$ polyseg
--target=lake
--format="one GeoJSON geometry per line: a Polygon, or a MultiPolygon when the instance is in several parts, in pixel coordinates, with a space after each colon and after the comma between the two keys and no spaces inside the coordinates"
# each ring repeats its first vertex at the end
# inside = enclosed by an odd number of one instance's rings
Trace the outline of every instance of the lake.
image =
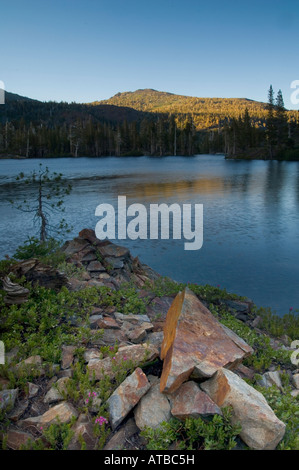
{"type": "Polygon", "coordinates": [[[224,155],[200,155],[192,157],[110,157],[97,159],[89,158],[64,158],[37,160],[0,160],[0,235],[1,239],[0,258],[13,254],[18,245],[24,242],[27,237],[37,234],[29,216],[11,207],[8,199],[14,199],[17,203],[35,196],[34,187],[15,181],[15,176],[22,171],[27,175],[41,163],[52,171],[59,171],[73,183],[72,194],[65,198],[66,213],[65,218],[74,228],[69,238],[76,235],[82,228],[89,227],[94,229],[99,218],[95,216],[95,208],[102,203],[110,203],[116,207],[119,194],[127,196],[127,204],[142,203],[148,208],[151,203],[203,204],[204,218],[204,235],[202,248],[197,251],[184,251],[184,240],[122,240],[118,243],[129,247],[132,253],[161,274],[170,276],[178,281],[217,285],[232,292],[249,297],[258,305],[271,307],[279,314],[287,313],[290,307],[299,309],[299,162],[225,160],[224,155]]]}

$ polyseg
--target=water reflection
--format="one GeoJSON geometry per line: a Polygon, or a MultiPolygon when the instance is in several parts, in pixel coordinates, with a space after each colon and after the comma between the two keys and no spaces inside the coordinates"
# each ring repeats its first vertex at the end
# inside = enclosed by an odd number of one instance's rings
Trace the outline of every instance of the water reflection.
{"type": "MultiPolygon", "coordinates": [[[[299,162],[227,161],[221,156],[199,156],[194,157],[137,158],[71,159],[49,159],[44,162],[51,170],[60,171],[72,181],[73,191],[66,201],[67,205],[66,220],[75,227],[71,235],[75,235],[84,227],[95,227],[97,220],[94,214],[96,206],[103,202],[112,203],[116,209],[118,195],[126,195],[128,204],[135,202],[142,203],[147,207],[152,203],[202,203],[204,207],[204,247],[197,252],[186,252],[183,248],[183,240],[128,240],[120,242],[126,245],[145,262],[161,273],[183,281],[218,284],[234,292],[251,297],[259,304],[272,307],[280,313],[285,313],[290,306],[299,308],[299,162]]],[[[0,165],[0,219],[1,255],[12,253],[25,237],[32,234],[32,224],[26,215],[13,210],[7,201],[10,197],[17,201],[35,194],[34,186],[26,187],[21,183],[14,183],[14,176],[21,171],[28,173],[34,168],[38,168],[39,160],[1,160],[0,165]]]]}

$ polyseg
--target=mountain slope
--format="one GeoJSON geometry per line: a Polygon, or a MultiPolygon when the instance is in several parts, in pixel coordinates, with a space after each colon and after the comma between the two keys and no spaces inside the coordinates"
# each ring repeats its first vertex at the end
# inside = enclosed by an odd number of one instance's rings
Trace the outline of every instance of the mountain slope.
{"type": "Polygon", "coordinates": [[[142,112],[135,109],[124,106],[116,106],[104,104],[100,104],[96,106],[92,106],[85,104],[78,103],[56,102],[53,101],[45,102],[25,97],[9,92],[5,92],[5,105],[0,105],[0,122],[4,123],[8,120],[24,120],[26,123],[32,121],[36,123],[51,124],[56,124],[60,125],[73,123],[78,120],[91,120],[95,122],[105,122],[120,123],[125,120],[128,122],[139,121],[150,114],[142,112]]]}
{"type": "Polygon", "coordinates": [[[180,95],[148,89],[131,92],[118,93],[110,99],[91,103],[93,105],[103,104],[117,106],[124,106],[132,108],[139,111],[148,112],[154,112],[181,115],[192,115],[193,121],[198,129],[208,128],[218,124],[219,120],[222,121],[226,118],[237,118],[245,113],[246,107],[254,121],[260,121],[265,119],[266,115],[266,103],[259,102],[243,98],[199,98],[180,95]]]}
{"type": "MultiPolygon", "coordinates": [[[[5,91],[5,101],[6,103],[11,102],[22,101],[38,102],[38,100],[36,100],[26,97],[13,93],[5,91]]],[[[1,91],[3,91],[2,88],[1,91]]]]}

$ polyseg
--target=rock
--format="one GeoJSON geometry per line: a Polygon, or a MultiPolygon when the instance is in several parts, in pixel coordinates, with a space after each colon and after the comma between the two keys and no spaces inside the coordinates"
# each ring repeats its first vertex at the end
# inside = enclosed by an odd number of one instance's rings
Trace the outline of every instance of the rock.
{"type": "Polygon", "coordinates": [[[89,375],[91,378],[94,376],[96,380],[100,380],[104,377],[108,375],[110,379],[113,379],[115,375],[115,369],[126,361],[133,361],[136,367],[141,365],[145,362],[150,362],[155,359],[158,355],[158,349],[153,345],[139,344],[137,345],[129,345],[131,346],[120,347],[117,353],[115,353],[114,359],[110,357],[106,357],[105,359],[98,360],[94,359],[90,360],[88,364],[89,375]]]}
{"type": "Polygon", "coordinates": [[[175,298],[166,296],[161,298],[159,297],[154,298],[147,307],[146,310],[148,315],[152,322],[157,321],[155,320],[159,319],[164,322],[164,321],[169,310],[175,298]]]}
{"type": "Polygon", "coordinates": [[[297,388],[296,390],[292,390],[291,393],[291,395],[295,398],[297,398],[299,395],[299,391],[297,388]]]}
{"type": "Polygon", "coordinates": [[[147,394],[142,397],[137,406],[134,412],[135,421],[137,425],[140,430],[144,430],[146,426],[156,429],[163,421],[167,421],[171,418],[170,405],[169,401],[165,395],[160,392],[160,383],[158,382],[151,387],[147,394]]]}
{"type": "Polygon", "coordinates": [[[85,350],[84,354],[84,358],[85,362],[90,362],[90,361],[95,359],[96,360],[100,360],[103,358],[103,354],[97,349],[92,348],[94,349],[89,349],[85,350]]]}
{"type": "Polygon", "coordinates": [[[74,358],[74,353],[76,349],[76,347],[74,346],[68,346],[64,345],[63,347],[62,345],[62,355],[61,368],[63,369],[67,369],[72,365],[74,358]]]}
{"type": "Polygon", "coordinates": [[[229,370],[222,368],[209,380],[201,384],[201,387],[220,408],[228,406],[232,406],[232,423],[241,423],[242,429],[240,436],[249,447],[256,450],[274,450],[283,437],[285,432],[285,424],[278,419],[262,394],[246,383],[245,381],[229,370]]]}
{"type": "Polygon", "coordinates": [[[111,277],[108,273],[104,272],[102,274],[101,272],[98,276],[99,279],[108,280],[109,278],[109,281],[111,277]]]}
{"type": "Polygon", "coordinates": [[[295,389],[299,389],[299,374],[297,373],[298,374],[294,374],[292,377],[292,381],[294,385],[297,388],[295,389]]]}
{"type": "Polygon", "coordinates": [[[45,405],[44,403],[37,400],[34,400],[31,405],[30,410],[30,417],[34,417],[39,416],[48,411],[48,405],[45,405]]]}
{"type": "Polygon", "coordinates": [[[103,257],[114,257],[112,258],[128,257],[130,254],[128,248],[116,245],[117,244],[108,244],[104,246],[101,246],[98,248],[100,252],[103,257]]]}
{"type": "Polygon", "coordinates": [[[244,322],[248,321],[250,317],[252,302],[246,302],[234,300],[229,300],[225,299],[220,302],[224,303],[230,312],[236,316],[236,318],[244,322]]]}
{"type": "Polygon", "coordinates": [[[38,385],[28,382],[28,398],[30,399],[36,396],[38,393],[40,389],[40,387],[38,385]]]}
{"type": "Polygon", "coordinates": [[[13,409],[18,393],[18,389],[8,389],[0,391],[0,410],[5,410],[9,408],[13,409]]]}
{"type": "Polygon", "coordinates": [[[87,282],[87,286],[85,287],[95,287],[99,288],[100,287],[104,287],[106,284],[95,279],[91,279],[91,280],[87,282]]]}
{"type": "Polygon", "coordinates": [[[106,257],[104,261],[114,269],[122,269],[124,266],[124,261],[122,259],[118,258],[106,257]]]}
{"type": "Polygon", "coordinates": [[[17,405],[9,414],[8,416],[11,421],[15,422],[19,420],[25,412],[27,409],[29,405],[29,401],[27,400],[25,400],[17,405]]]}
{"type": "Polygon", "coordinates": [[[58,403],[56,402],[62,401],[65,399],[63,395],[66,393],[67,385],[70,379],[67,377],[62,377],[52,386],[45,396],[44,401],[44,403],[49,404],[58,403]]]}
{"type": "Polygon", "coordinates": [[[127,360],[131,360],[137,365],[141,365],[145,362],[151,362],[158,357],[158,352],[157,348],[153,345],[144,343],[145,344],[132,345],[120,347],[116,355],[116,362],[127,360]]]}
{"type": "Polygon", "coordinates": [[[34,356],[32,356],[20,362],[13,367],[13,370],[17,376],[20,376],[25,373],[35,377],[40,377],[44,375],[45,375],[45,369],[42,367],[43,363],[42,358],[38,355],[34,356]]]}
{"type": "Polygon", "coordinates": [[[104,266],[98,261],[92,261],[88,264],[87,269],[87,271],[92,272],[104,272],[105,270],[104,266]]]}
{"type": "Polygon", "coordinates": [[[33,370],[36,368],[40,368],[42,365],[42,361],[43,363],[41,356],[37,355],[35,356],[31,356],[25,360],[22,361],[15,366],[16,369],[26,368],[26,370],[33,370]]]}
{"type": "Polygon", "coordinates": [[[97,258],[94,249],[90,250],[89,248],[87,252],[86,253],[84,249],[83,251],[85,252],[81,259],[81,262],[84,263],[89,263],[95,261],[97,261],[97,258]]]}
{"type": "Polygon", "coordinates": [[[0,391],[3,390],[7,390],[9,387],[10,381],[7,379],[0,377],[0,391]]]}
{"type": "Polygon", "coordinates": [[[261,379],[257,380],[258,385],[262,386],[263,387],[269,388],[274,385],[278,388],[278,389],[283,390],[282,382],[281,381],[279,371],[270,371],[262,375],[261,379]]]}
{"type": "Polygon", "coordinates": [[[81,281],[77,279],[73,278],[69,279],[69,290],[72,292],[77,292],[87,287],[87,281],[81,281]]]}
{"type": "Polygon", "coordinates": [[[200,417],[205,418],[216,414],[223,415],[220,409],[205,392],[203,392],[195,382],[191,381],[183,384],[180,387],[172,396],[172,403],[171,414],[178,419],[184,420],[187,418],[194,418],[196,419],[200,417]]]}
{"type": "MultiPolygon", "coordinates": [[[[102,315],[103,311],[103,309],[99,307],[94,307],[91,312],[91,314],[92,316],[97,315],[102,315]]],[[[107,310],[106,308],[105,311],[107,310]]]]}
{"type": "Polygon", "coordinates": [[[63,286],[68,286],[68,281],[67,277],[56,269],[46,265],[44,265],[37,259],[32,258],[18,263],[12,266],[11,270],[16,276],[18,278],[25,276],[27,282],[31,282],[33,285],[37,284],[44,287],[58,291],[63,286]]]}
{"type": "Polygon", "coordinates": [[[113,393],[108,400],[110,419],[111,425],[113,430],[121,423],[128,414],[137,404],[142,397],[149,390],[150,386],[146,376],[140,368],[137,368],[113,393]]]}
{"type": "Polygon", "coordinates": [[[71,369],[67,369],[65,370],[61,370],[57,373],[57,377],[60,379],[61,378],[72,378],[73,376],[73,370],[71,369]]]}
{"type": "Polygon", "coordinates": [[[119,312],[115,312],[114,315],[116,319],[122,322],[128,322],[132,323],[136,325],[142,323],[149,323],[150,325],[150,318],[146,315],[145,315],[123,314],[119,312]]]}
{"type": "Polygon", "coordinates": [[[60,422],[61,424],[65,423],[69,423],[73,417],[77,418],[78,414],[75,408],[69,402],[63,402],[54,406],[47,411],[42,415],[28,418],[19,422],[19,425],[24,429],[40,429],[41,427],[48,426],[54,423],[60,422]]]}
{"type": "Polygon", "coordinates": [[[140,328],[144,328],[144,330],[148,333],[153,331],[154,327],[155,326],[151,323],[147,322],[142,322],[139,326],[140,328]]]}
{"type": "Polygon", "coordinates": [[[98,323],[98,321],[102,319],[104,317],[100,314],[96,315],[93,315],[89,317],[89,325],[91,329],[95,329],[99,328],[98,323]]]}
{"type": "Polygon", "coordinates": [[[98,327],[100,328],[107,329],[111,328],[112,329],[120,329],[120,327],[116,321],[111,317],[103,317],[103,318],[98,320],[97,323],[98,327]]]}
{"type": "Polygon", "coordinates": [[[135,423],[133,418],[129,418],[125,425],[120,428],[120,430],[115,433],[105,446],[103,450],[123,450],[127,444],[128,440],[135,434],[139,431],[135,423]]]}
{"type": "Polygon", "coordinates": [[[79,236],[80,238],[88,241],[92,244],[96,244],[99,241],[96,236],[94,230],[86,228],[79,232],[79,236]]]}
{"type": "Polygon", "coordinates": [[[90,408],[91,413],[95,413],[96,414],[98,413],[102,405],[102,400],[98,397],[93,397],[92,400],[92,404],[90,408]]]}
{"type": "Polygon", "coordinates": [[[85,415],[81,414],[78,419],[73,428],[74,434],[68,446],[68,450],[82,450],[82,439],[85,443],[85,450],[94,450],[98,439],[93,432],[93,425],[89,417],[85,415]]]}
{"type": "Polygon", "coordinates": [[[113,362],[111,357],[107,357],[103,359],[92,359],[89,361],[87,366],[89,374],[90,379],[100,380],[107,376],[111,379],[113,379],[115,374],[113,370],[113,362]]]}
{"type": "Polygon", "coordinates": [[[242,360],[253,352],[251,347],[230,330],[222,326],[206,307],[200,302],[193,292],[187,288],[176,296],[168,312],[164,328],[164,337],[161,350],[161,358],[164,362],[161,380],[161,392],[173,393],[192,373],[195,378],[206,378],[211,376],[222,367],[232,368],[238,365],[242,360]]]}
{"type": "Polygon", "coordinates": [[[253,380],[255,375],[255,371],[247,367],[242,364],[239,364],[234,370],[234,372],[238,374],[241,378],[246,379],[253,380]]]}
{"type": "Polygon", "coordinates": [[[14,430],[9,430],[7,434],[7,439],[6,444],[9,449],[14,450],[19,450],[21,446],[23,446],[30,440],[34,440],[32,436],[28,433],[20,431],[14,430]]]}
{"type": "Polygon", "coordinates": [[[98,337],[98,331],[96,330],[90,330],[91,334],[95,336],[90,339],[90,345],[93,346],[113,346],[117,343],[120,344],[126,342],[127,344],[127,339],[126,337],[121,330],[111,329],[112,328],[107,328],[103,330],[104,334],[100,337],[98,337]]]}
{"type": "Polygon", "coordinates": [[[77,237],[70,241],[66,242],[62,249],[62,250],[65,254],[70,256],[75,254],[81,251],[89,246],[89,245],[88,241],[83,238],[79,237],[77,237]]]}
{"type": "Polygon", "coordinates": [[[140,326],[140,327],[135,328],[128,333],[128,339],[133,343],[139,343],[145,339],[147,335],[147,331],[144,327],[140,326]]]}
{"type": "Polygon", "coordinates": [[[157,347],[159,351],[159,355],[160,353],[163,340],[163,333],[162,331],[158,331],[158,332],[149,333],[148,338],[149,343],[157,347]]]}

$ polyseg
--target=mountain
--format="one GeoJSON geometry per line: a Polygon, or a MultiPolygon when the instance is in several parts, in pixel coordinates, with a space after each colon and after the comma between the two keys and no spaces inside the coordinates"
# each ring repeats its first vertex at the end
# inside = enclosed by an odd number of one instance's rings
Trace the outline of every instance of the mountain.
{"type": "Polygon", "coordinates": [[[203,98],[191,97],[148,89],[119,93],[109,99],[90,103],[43,102],[7,92],[5,105],[0,105],[0,155],[17,155],[29,157],[64,156],[145,155],[192,155],[196,153],[213,153],[222,152],[235,158],[240,155],[244,158],[267,158],[269,154],[278,158],[299,159],[299,112],[275,108],[275,117],[272,142],[270,146],[267,131],[267,104],[243,98],[203,98]]]}
{"type": "MultiPolygon", "coordinates": [[[[20,101],[25,102],[23,101],[29,102],[27,101],[34,102],[38,102],[38,100],[35,100],[27,97],[21,96],[17,94],[5,91],[5,102],[7,103],[11,102],[20,101]]],[[[0,91],[4,91],[1,89],[0,87],[0,91]]]]}
{"type": "Polygon", "coordinates": [[[192,97],[164,92],[151,89],[142,89],[132,92],[118,93],[110,99],[91,103],[91,105],[102,105],[123,106],[132,108],[138,111],[156,113],[182,115],[191,115],[197,130],[205,129],[218,126],[219,121],[221,122],[228,118],[239,118],[240,115],[244,115],[246,108],[247,108],[252,119],[257,123],[263,121],[266,116],[266,103],[259,102],[243,98],[204,98],[192,97]]]}
{"type": "Polygon", "coordinates": [[[48,101],[50,102],[45,102],[25,97],[5,91],[5,105],[0,107],[0,122],[4,123],[7,121],[18,121],[22,119],[25,122],[41,123],[47,125],[52,124],[71,124],[78,120],[91,120],[94,122],[103,122],[120,123],[126,120],[128,122],[139,121],[145,117],[148,113],[144,113],[132,108],[124,106],[116,106],[104,104],[93,106],[86,104],[48,101]]]}

